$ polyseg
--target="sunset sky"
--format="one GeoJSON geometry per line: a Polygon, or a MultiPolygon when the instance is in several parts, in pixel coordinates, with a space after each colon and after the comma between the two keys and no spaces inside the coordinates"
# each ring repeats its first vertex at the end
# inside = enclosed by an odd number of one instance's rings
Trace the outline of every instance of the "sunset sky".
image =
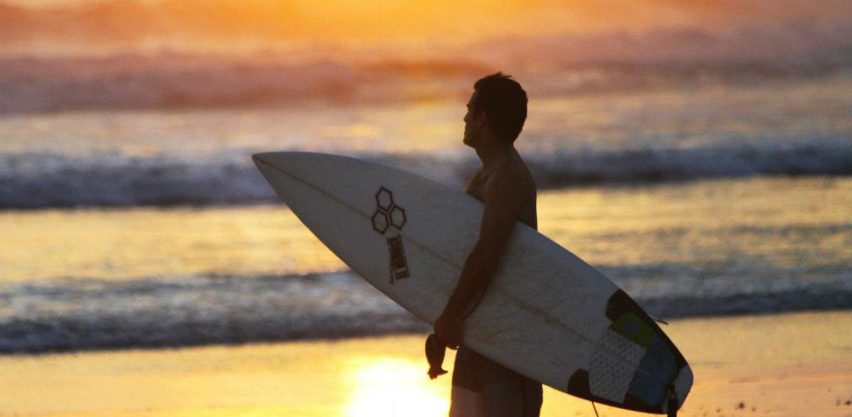
{"type": "Polygon", "coordinates": [[[817,3],[801,0],[719,0],[711,2],[696,0],[599,1],[595,0],[468,1],[461,3],[450,0],[375,0],[364,2],[344,0],[311,1],[307,0],[249,0],[238,2],[223,0],[119,0],[98,2],[74,0],[1,0],[0,8],[0,39],[15,42],[29,42],[37,40],[70,41],[134,41],[158,39],[241,39],[330,41],[334,42],[471,40],[499,36],[533,36],[553,34],[697,27],[707,30],[728,30],[746,24],[820,24],[847,20],[850,14],[847,1],[828,0],[817,3]]]}

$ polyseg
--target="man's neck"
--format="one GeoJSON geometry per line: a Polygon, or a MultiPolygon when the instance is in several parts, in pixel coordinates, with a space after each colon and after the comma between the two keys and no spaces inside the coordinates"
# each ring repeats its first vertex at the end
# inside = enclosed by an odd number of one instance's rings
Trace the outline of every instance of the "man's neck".
{"type": "Polygon", "coordinates": [[[476,149],[477,154],[482,163],[483,167],[487,170],[493,169],[508,160],[514,150],[513,146],[509,145],[503,145],[505,146],[485,147],[476,149]]]}

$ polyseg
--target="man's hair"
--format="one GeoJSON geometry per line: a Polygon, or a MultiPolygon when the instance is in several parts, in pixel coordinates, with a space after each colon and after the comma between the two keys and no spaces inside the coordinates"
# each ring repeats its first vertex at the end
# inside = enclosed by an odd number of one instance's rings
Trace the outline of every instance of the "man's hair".
{"type": "Polygon", "coordinates": [[[522,129],[527,115],[527,96],[520,84],[509,76],[499,72],[479,79],[474,85],[474,89],[479,93],[474,104],[474,111],[485,111],[488,118],[489,125],[496,136],[511,143],[515,141],[522,129]]]}

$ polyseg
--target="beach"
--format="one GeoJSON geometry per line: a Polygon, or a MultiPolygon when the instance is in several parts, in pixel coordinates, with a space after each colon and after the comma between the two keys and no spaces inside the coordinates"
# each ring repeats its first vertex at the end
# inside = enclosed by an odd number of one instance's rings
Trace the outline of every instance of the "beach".
{"type": "MultiPolygon", "coordinates": [[[[359,2],[317,2],[281,0],[0,0],[0,335],[0,416],[445,416],[451,378],[428,381],[422,343],[431,327],[370,285],[318,240],[277,196],[252,161],[252,154],[279,151],[322,152],[399,168],[460,191],[482,162],[463,141],[475,81],[498,71],[512,76],[526,90],[525,122],[515,145],[535,181],[538,231],[599,270],[653,316],[671,323],[663,327],[692,366],[696,383],[681,416],[852,416],[852,47],[852,10],[845,0],[652,1],[490,2],[463,3],[438,0],[359,2]]],[[[546,388],[543,416],[595,416],[590,403],[546,388]]],[[[636,415],[599,405],[600,416],[636,415]]]]}
{"type": "MultiPolygon", "coordinates": [[[[317,416],[446,416],[449,402],[450,376],[429,381],[422,351],[425,334],[334,340],[173,349],[108,351],[67,354],[7,356],[0,358],[0,413],[4,416],[317,416]]],[[[685,319],[673,321],[663,328],[681,349],[695,371],[695,384],[680,416],[752,416],[757,417],[852,416],[852,334],[841,330],[852,328],[852,311],[828,312],[685,319]]],[[[546,387],[542,415],[546,417],[595,415],[590,403],[546,387]]],[[[597,404],[601,416],[643,415],[597,404]]],[[[446,369],[451,370],[453,352],[445,360],[446,369]]]]}

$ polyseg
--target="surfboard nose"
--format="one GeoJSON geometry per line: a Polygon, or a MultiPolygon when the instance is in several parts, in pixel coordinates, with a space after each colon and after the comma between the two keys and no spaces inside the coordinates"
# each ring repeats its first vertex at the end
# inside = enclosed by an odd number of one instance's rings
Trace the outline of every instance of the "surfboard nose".
{"type": "Polygon", "coordinates": [[[256,153],[252,155],[252,160],[258,169],[264,176],[268,182],[271,178],[275,170],[274,156],[275,152],[265,152],[263,153],[256,153]]]}
{"type": "Polygon", "coordinates": [[[259,167],[263,164],[269,165],[273,165],[272,160],[274,159],[273,156],[278,152],[264,152],[252,154],[252,159],[255,164],[259,167]]]}
{"type": "Polygon", "coordinates": [[[304,164],[299,164],[304,158],[305,152],[291,152],[285,151],[283,152],[268,152],[256,153],[252,155],[252,159],[256,166],[264,175],[267,179],[271,179],[270,174],[279,171],[291,171],[304,164]]]}
{"type": "Polygon", "coordinates": [[[282,170],[290,171],[293,170],[303,170],[307,168],[316,168],[317,164],[328,158],[330,155],[309,152],[293,151],[279,151],[277,152],[264,152],[252,154],[252,160],[260,169],[273,167],[282,170]]]}
{"type": "Polygon", "coordinates": [[[325,154],[296,151],[281,151],[279,152],[264,152],[252,154],[252,160],[262,174],[282,199],[287,200],[287,196],[293,192],[292,190],[298,188],[293,185],[294,181],[309,186],[316,186],[316,181],[324,176],[336,177],[333,172],[324,172],[323,167],[328,165],[331,156],[325,154]]]}

